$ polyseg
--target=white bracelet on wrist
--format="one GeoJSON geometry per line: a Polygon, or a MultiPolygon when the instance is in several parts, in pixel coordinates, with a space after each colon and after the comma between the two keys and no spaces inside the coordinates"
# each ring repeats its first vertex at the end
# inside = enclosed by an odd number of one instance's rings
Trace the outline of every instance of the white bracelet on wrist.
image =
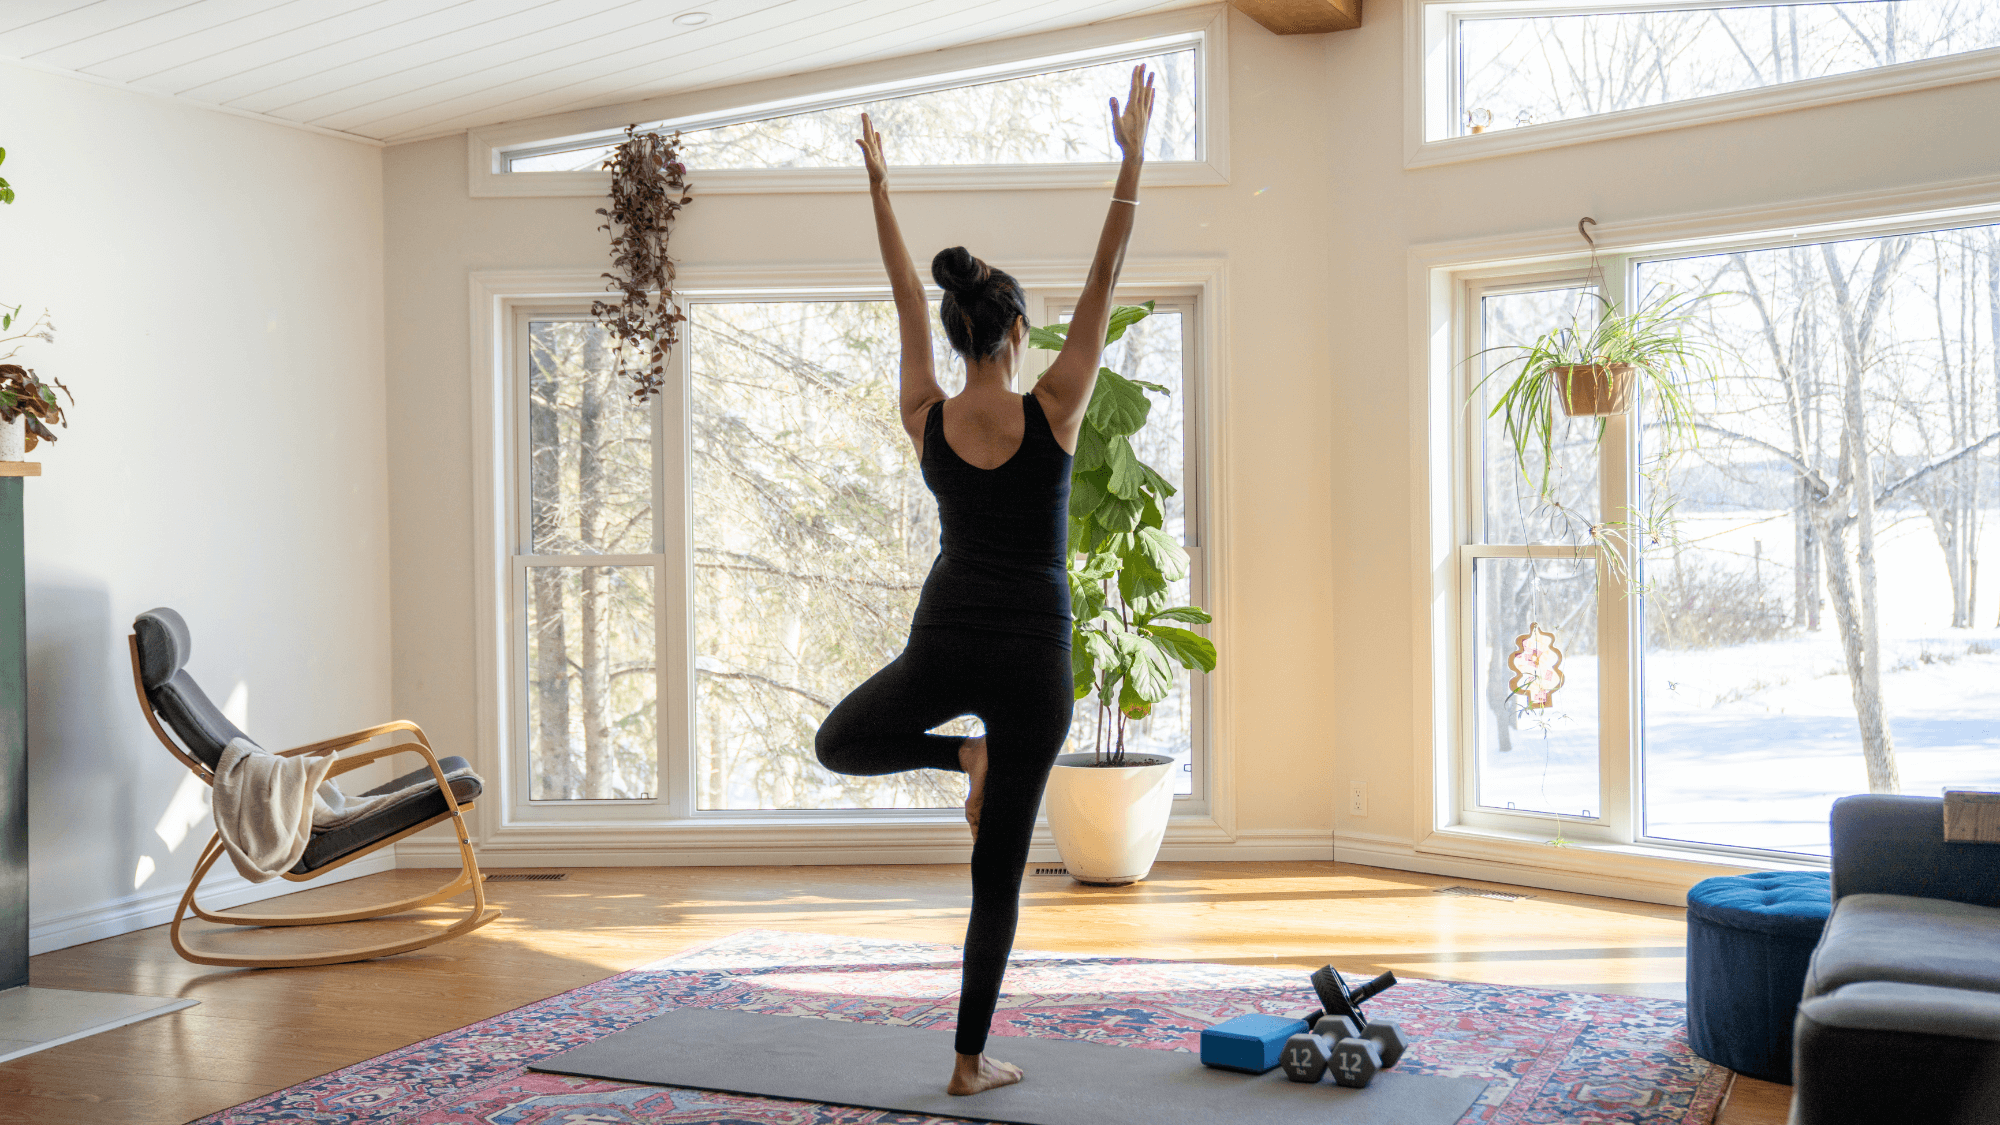
{"type": "Polygon", "coordinates": [[[1128,204],[1134,206],[1140,205],[1140,201],[1131,199],[1125,199],[1113,196],[1111,202],[1128,204]]]}

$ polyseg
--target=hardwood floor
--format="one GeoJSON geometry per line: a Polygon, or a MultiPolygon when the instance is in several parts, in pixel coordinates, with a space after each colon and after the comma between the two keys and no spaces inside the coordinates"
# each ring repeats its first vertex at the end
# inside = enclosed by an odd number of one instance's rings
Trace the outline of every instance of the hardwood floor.
{"type": "MultiPolygon", "coordinates": [[[[956,943],[962,939],[967,893],[963,866],[574,868],[562,882],[489,882],[489,898],[507,914],[468,937],[373,963],[304,969],[232,970],[192,966],[173,955],[162,927],[42,955],[30,964],[38,986],[195,998],[199,1006],[0,1065],[0,1121],[47,1125],[182,1122],[742,929],[768,928],[956,943]]],[[[1438,894],[1432,888],[1468,882],[1344,864],[1160,864],[1145,884],[1091,889],[1058,877],[1030,877],[1017,945],[1023,948],[1310,968],[1332,961],[1347,970],[1609,992],[1680,996],[1684,975],[1684,916],[1677,908],[1510,887],[1534,897],[1513,902],[1438,894]]],[[[404,870],[293,895],[251,908],[276,912],[333,907],[414,892],[448,873],[404,870]]],[[[1719,1121],[1724,1125],[1781,1125],[1789,1088],[1741,1079],[1719,1121]]],[[[307,933],[207,929],[189,941],[246,952],[268,943],[298,943],[307,933]]],[[[352,924],[331,941],[367,940],[400,927],[448,924],[452,911],[434,907],[392,922],[352,924]]]]}

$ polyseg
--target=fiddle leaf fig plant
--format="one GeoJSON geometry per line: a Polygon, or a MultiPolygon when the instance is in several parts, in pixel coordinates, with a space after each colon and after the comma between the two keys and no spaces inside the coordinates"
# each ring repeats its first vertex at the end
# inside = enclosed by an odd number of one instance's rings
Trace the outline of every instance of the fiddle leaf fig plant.
{"type": "MultiPolygon", "coordinates": [[[[1093,749],[1097,765],[1124,765],[1129,723],[1144,718],[1172,691],[1176,668],[1212,671],[1218,659],[1214,643],[1184,625],[1210,623],[1212,616],[1199,606],[1166,604],[1172,583],[1188,576],[1189,558],[1182,546],[1163,530],[1162,502],[1177,489],[1135,454],[1129,439],[1146,425],[1152,404],[1147,392],[1166,395],[1170,389],[1101,368],[1079,434],[1073,467],[1069,517],[1069,575],[1073,613],[1072,657],[1075,699],[1095,698],[1098,718],[1093,749]]],[[[1107,346],[1153,312],[1153,302],[1116,308],[1108,321],[1107,346]]],[[[1031,330],[1031,347],[1060,351],[1069,326],[1051,325],[1031,330]]]]}

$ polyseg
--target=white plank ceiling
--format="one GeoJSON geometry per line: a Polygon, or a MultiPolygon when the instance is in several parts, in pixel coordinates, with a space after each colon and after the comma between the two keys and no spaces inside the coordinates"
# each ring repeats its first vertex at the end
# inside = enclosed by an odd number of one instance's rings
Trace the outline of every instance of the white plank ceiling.
{"type": "Polygon", "coordinates": [[[306,128],[391,144],[446,135],[473,127],[892,57],[1199,4],[1205,0],[0,0],[0,58],[306,128]]]}

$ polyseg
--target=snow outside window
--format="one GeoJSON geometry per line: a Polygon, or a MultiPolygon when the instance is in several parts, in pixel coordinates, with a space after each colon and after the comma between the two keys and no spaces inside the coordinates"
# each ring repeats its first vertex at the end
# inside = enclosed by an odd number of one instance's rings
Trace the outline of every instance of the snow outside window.
{"type": "MultiPolygon", "coordinates": [[[[1978,226],[1671,258],[1607,260],[1614,292],[1706,294],[1700,328],[1719,344],[1718,379],[1689,387],[1702,421],[1699,448],[1663,463],[1646,403],[1606,426],[1558,425],[1551,500],[1540,501],[1486,410],[1492,389],[1477,390],[1465,443],[1471,499],[1461,554],[1461,815],[1546,836],[1826,856],[1829,809],[1838,796],[1872,790],[1936,796],[1946,786],[2000,786],[2000,566],[2000,227],[1978,226]],[[1515,640],[1536,625],[1554,634],[1567,679],[1548,708],[1530,708],[1511,684],[1515,640]],[[1587,529],[1633,504],[1662,522],[1657,535],[1634,535],[1639,597],[1626,598],[1587,529]]],[[[1476,285],[1467,350],[1528,339],[1565,321],[1588,290],[1574,281],[1476,285]]],[[[1478,382],[1483,355],[1467,365],[1467,389],[1478,382]]]]}

